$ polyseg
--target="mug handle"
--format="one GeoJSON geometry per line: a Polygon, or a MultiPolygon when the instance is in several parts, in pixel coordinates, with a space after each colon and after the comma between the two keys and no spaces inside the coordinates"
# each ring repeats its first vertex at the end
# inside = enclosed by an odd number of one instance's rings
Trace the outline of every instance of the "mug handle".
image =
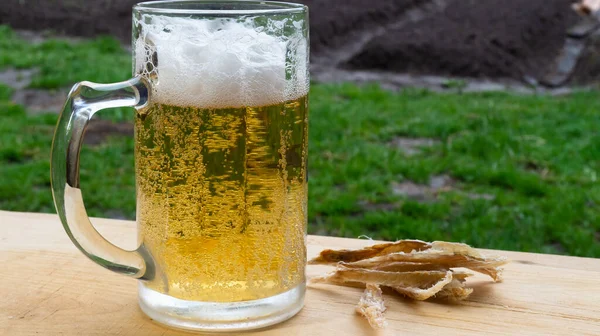
{"type": "Polygon", "coordinates": [[[79,171],[80,151],[87,126],[92,117],[97,111],[108,108],[121,107],[132,107],[139,108],[147,104],[149,96],[149,85],[139,75],[129,80],[122,82],[110,84],[98,84],[86,81],[75,84],[69,93],[63,110],[59,117],[54,136],[51,155],[51,182],[54,201],[57,212],[68,235],[77,248],[93,261],[110,270],[136,278],[149,279],[153,277],[154,269],[152,259],[143,249],[128,251],[120,248],[107,241],[94,227],[90,221],[85,208],[79,184],[79,171]]]}

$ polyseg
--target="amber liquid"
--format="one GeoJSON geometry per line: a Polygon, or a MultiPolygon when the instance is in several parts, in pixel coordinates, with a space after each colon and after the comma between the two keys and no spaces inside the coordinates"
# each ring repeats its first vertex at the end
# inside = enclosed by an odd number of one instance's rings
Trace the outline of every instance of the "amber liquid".
{"type": "Polygon", "coordinates": [[[146,286],[161,293],[186,300],[221,302],[235,302],[265,298],[290,290],[303,282],[306,257],[305,239],[307,215],[307,96],[284,103],[258,107],[208,109],[155,104],[138,111],[135,122],[137,198],[137,217],[140,244],[152,255],[156,269],[154,278],[146,282],[146,286]]]}

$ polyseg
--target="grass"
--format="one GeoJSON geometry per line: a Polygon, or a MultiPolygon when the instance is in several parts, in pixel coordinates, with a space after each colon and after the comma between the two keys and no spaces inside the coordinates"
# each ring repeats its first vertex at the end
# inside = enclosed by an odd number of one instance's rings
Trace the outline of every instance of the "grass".
{"type": "Polygon", "coordinates": [[[116,79],[127,78],[131,73],[131,57],[122,48],[118,41],[110,37],[103,37],[79,43],[74,43],[59,39],[49,39],[39,44],[32,44],[18,38],[8,26],[0,26],[0,68],[10,66],[19,69],[35,68],[39,69],[39,74],[32,80],[31,87],[48,89],[68,86],[83,79],[99,82],[110,82],[116,79]]]}
{"type": "MultiPolygon", "coordinates": [[[[352,237],[363,235],[383,239],[416,238],[427,240],[462,241],[479,247],[600,257],[600,185],[597,180],[600,167],[600,103],[597,92],[582,92],[560,97],[538,95],[524,96],[507,93],[461,94],[442,94],[412,89],[393,94],[376,86],[332,85],[314,84],[311,91],[309,174],[309,232],[352,237]],[[430,177],[446,173],[458,182],[455,186],[425,203],[391,193],[393,184],[408,180],[426,184],[430,177]],[[439,143],[410,157],[389,144],[395,137],[421,137],[438,139],[439,143]],[[492,198],[471,199],[470,194],[489,194],[492,198]]],[[[0,210],[53,212],[49,181],[49,151],[56,114],[28,116],[24,108],[10,103],[10,89],[0,85],[0,210]]],[[[105,82],[124,80],[129,76],[130,66],[127,53],[119,48],[107,47],[118,45],[113,39],[103,38],[78,44],[54,40],[35,46],[17,38],[4,26],[0,31],[0,67],[38,68],[43,69],[31,85],[46,88],[61,87],[83,79],[105,82]]],[[[132,139],[117,136],[98,146],[83,148],[81,182],[89,214],[93,216],[121,215],[132,219],[135,215],[135,198],[132,139]]],[[[121,110],[117,113],[103,111],[102,116],[119,119],[130,119],[131,111],[121,110]]]]}

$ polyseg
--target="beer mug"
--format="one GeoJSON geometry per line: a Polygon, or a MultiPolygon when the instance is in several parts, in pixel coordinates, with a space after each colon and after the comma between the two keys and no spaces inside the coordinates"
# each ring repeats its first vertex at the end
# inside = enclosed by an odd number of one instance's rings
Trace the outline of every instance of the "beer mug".
{"type": "Polygon", "coordinates": [[[87,257],[107,269],[139,279],[139,303],[143,312],[158,322],[183,329],[225,331],[264,327],[290,318],[302,308],[305,291],[307,200],[308,92],[308,14],[305,5],[265,1],[193,1],[155,1],[139,3],[133,7],[133,79],[114,84],[78,83],[71,90],[55,131],[51,162],[52,188],[56,209],[66,231],[73,242],[87,257]],[[95,230],[86,213],[79,184],[79,154],[87,124],[95,113],[104,108],[134,106],[138,249],[128,252],[108,242],[95,230]]]}

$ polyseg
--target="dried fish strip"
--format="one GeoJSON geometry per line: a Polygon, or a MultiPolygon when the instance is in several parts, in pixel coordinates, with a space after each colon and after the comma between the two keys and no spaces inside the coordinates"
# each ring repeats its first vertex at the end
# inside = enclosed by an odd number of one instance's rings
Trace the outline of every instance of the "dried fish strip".
{"type": "Polygon", "coordinates": [[[342,265],[338,265],[336,271],[325,276],[311,279],[311,282],[325,282],[342,283],[351,282],[371,283],[384,286],[393,287],[406,287],[425,288],[430,287],[437,283],[444,278],[450,273],[450,279],[452,279],[451,271],[425,271],[403,272],[390,272],[375,270],[356,268],[348,268],[342,265]]]}
{"type": "Polygon", "coordinates": [[[464,280],[462,281],[456,278],[453,278],[452,281],[445,285],[435,296],[435,298],[445,299],[452,301],[460,301],[465,299],[473,292],[473,288],[466,288],[464,284],[464,280]]]}
{"type": "Polygon", "coordinates": [[[447,271],[444,277],[437,280],[437,282],[432,285],[429,283],[418,284],[416,287],[410,286],[392,286],[393,289],[400,293],[409,297],[410,298],[421,301],[426,300],[435,295],[442,290],[447,285],[453,280],[452,273],[451,271],[447,271]]]}
{"type": "Polygon", "coordinates": [[[427,270],[444,269],[456,267],[464,267],[490,276],[496,281],[500,281],[500,274],[497,267],[505,264],[508,260],[503,257],[485,256],[476,250],[465,244],[437,241],[430,243],[417,240],[401,240],[393,243],[379,244],[357,250],[325,250],[316,258],[308,263],[313,264],[326,264],[338,262],[344,262],[346,267],[372,268],[377,269],[402,271],[402,269],[411,270],[411,263],[415,265],[414,270],[427,270]],[[417,264],[428,264],[433,266],[426,266],[417,264]],[[406,265],[399,264],[406,263],[406,265]]]}
{"type": "MultiPolygon", "coordinates": [[[[429,263],[400,262],[393,262],[375,266],[372,269],[383,271],[394,272],[400,272],[423,271],[446,271],[449,269],[446,267],[429,263]]],[[[352,263],[339,263],[342,265],[350,268],[354,267],[352,263]]]]}
{"type": "Polygon", "coordinates": [[[483,269],[483,273],[488,274],[490,268],[495,268],[503,265],[507,263],[507,259],[503,257],[487,257],[481,258],[457,254],[450,252],[435,250],[428,250],[409,254],[403,253],[394,253],[383,256],[362,260],[346,265],[348,267],[354,267],[367,268],[382,267],[391,263],[396,262],[428,263],[448,268],[463,267],[479,272],[483,269]]]}
{"type": "Polygon", "coordinates": [[[384,328],[387,324],[384,315],[386,308],[380,287],[374,284],[367,284],[365,290],[362,295],[356,308],[357,312],[365,317],[373,328],[378,329],[384,328]]]}
{"type": "MultiPolygon", "coordinates": [[[[352,283],[362,283],[373,284],[390,287],[394,289],[398,292],[416,300],[425,300],[435,295],[453,280],[453,271],[448,270],[444,271],[424,271],[402,272],[389,272],[377,270],[350,268],[339,265],[336,271],[324,277],[315,278],[310,281],[314,282],[326,282],[339,284],[352,283]]],[[[458,279],[463,279],[470,274],[466,273],[458,273],[458,279]]],[[[462,280],[456,280],[459,284],[462,280]]]]}
{"type": "Polygon", "coordinates": [[[480,259],[485,259],[485,257],[475,249],[466,244],[462,243],[453,243],[441,241],[434,241],[431,245],[431,250],[436,250],[453,253],[454,254],[464,255],[480,259]]]}
{"type": "Polygon", "coordinates": [[[463,282],[466,281],[466,278],[474,275],[473,273],[461,270],[452,270],[453,274],[453,279],[456,279],[463,282]]]}
{"type": "Polygon", "coordinates": [[[319,256],[309,261],[308,264],[325,264],[341,262],[353,262],[374,257],[386,255],[392,253],[397,253],[401,252],[406,253],[410,253],[414,251],[422,251],[430,248],[432,244],[419,240],[401,240],[396,242],[390,243],[377,244],[372,246],[356,250],[332,250],[328,249],[321,252],[319,256]]]}
{"type": "Polygon", "coordinates": [[[498,267],[484,267],[480,268],[469,268],[475,271],[490,276],[495,282],[499,282],[502,281],[502,273],[503,269],[498,267]]]}

